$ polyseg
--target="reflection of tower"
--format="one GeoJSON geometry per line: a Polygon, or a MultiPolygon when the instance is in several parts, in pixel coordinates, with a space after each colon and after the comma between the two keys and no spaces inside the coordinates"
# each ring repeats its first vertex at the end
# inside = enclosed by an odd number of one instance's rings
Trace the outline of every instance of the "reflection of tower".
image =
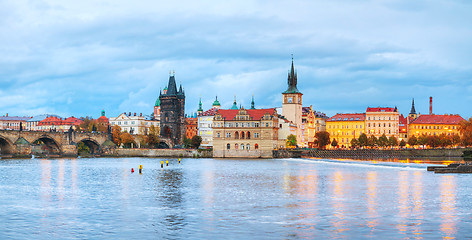
{"type": "Polygon", "coordinates": [[[160,119],[161,131],[160,133],[162,137],[169,138],[175,144],[182,144],[183,138],[186,134],[185,109],[185,94],[183,90],[181,84],[179,90],[177,90],[175,79],[175,71],[173,75],[169,76],[169,80],[167,88],[165,88],[163,93],[159,97],[161,114],[160,119]]]}
{"type": "Polygon", "coordinates": [[[297,88],[297,74],[294,69],[293,58],[292,56],[292,61],[291,70],[288,75],[288,86],[287,90],[282,93],[283,95],[282,114],[290,121],[297,125],[297,142],[300,143],[302,142],[302,94],[297,88]]]}

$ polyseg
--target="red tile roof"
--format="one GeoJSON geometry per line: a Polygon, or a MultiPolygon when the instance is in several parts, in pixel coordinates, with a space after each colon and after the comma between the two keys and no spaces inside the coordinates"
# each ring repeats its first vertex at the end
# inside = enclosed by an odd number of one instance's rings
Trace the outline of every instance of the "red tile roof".
{"type": "Polygon", "coordinates": [[[63,119],[53,116],[46,118],[38,123],[39,126],[48,125],[72,125],[70,124],[76,125],[80,125],[80,124],[82,121],[74,117],[70,117],[66,119],[63,120],[63,119]]]}
{"type": "Polygon", "coordinates": [[[346,114],[337,114],[325,121],[327,121],[331,122],[332,121],[365,121],[365,114],[363,113],[348,113],[346,114]]]}
{"type": "Polygon", "coordinates": [[[374,108],[368,107],[366,111],[367,112],[395,112],[396,110],[396,108],[386,107],[380,107],[374,108]]]}
{"type": "Polygon", "coordinates": [[[215,114],[219,111],[218,110],[217,108],[212,108],[198,115],[199,116],[212,116],[217,115],[215,114]]]}
{"type": "Polygon", "coordinates": [[[405,133],[407,132],[408,124],[408,119],[403,116],[403,115],[402,113],[399,117],[399,132],[401,133],[405,133]]]}
{"type": "Polygon", "coordinates": [[[107,123],[109,122],[109,119],[105,116],[100,116],[97,120],[98,122],[102,122],[107,123]]]}
{"type": "Polygon", "coordinates": [[[458,124],[462,121],[466,120],[459,115],[420,115],[418,118],[411,123],[409,124],[458,124]]]}
{"type": "MultiPolygon", "coordinates": [[[[267,113],[271,115],[275,113],[275,108],[270,108],[268,109],[246,109],[247,112],[250,117],[252,117],[252,120],[259,120],[267,113]]],[[[217,112],[226,120],[230,120],[234,119],[237,114],[238,114],[240,110],[235,110],[229,109],[227,110],[221,109],[217,112]]]]}

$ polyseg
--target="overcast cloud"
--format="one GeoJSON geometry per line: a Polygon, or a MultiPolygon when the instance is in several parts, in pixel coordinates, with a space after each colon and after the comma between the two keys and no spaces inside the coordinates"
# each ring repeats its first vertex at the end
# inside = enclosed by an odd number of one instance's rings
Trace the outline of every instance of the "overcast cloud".
{"type": "Polygon", "coordinates": [[[230,108],[235,94],[239,103],[248,108],[253,94],[258,108],[281,106],[281,92],[286,91],[287,75],[293,54],[298,76],[299,89],[304,95],[304,106],[310,106],[331,116],[338,112],[363,112],[369,106],[397,106],[401,113],[408,114],[414,97],[417,112],[428,113],[429,95],[434,97],[434,113],[459,113],[465,118],[471,117],[472,85],[472,3],[462,0],[348,1],[344,0],[314,1],[130,1],[120,0],[66,1],[56,0],[13,0],[0,2],[0,115],[35,115],[45,113],[53,113],[65,116],[99,116],[101,110],[105,109],[109,117],[124,112],[151,113],[160,89],[168,83],[169,70],[175,70],[177,83],[182,83],[186,94],[186,113],[196,112],[200,96],[205,109],[209,108],[217,95],[223,108],[230,108]]]}

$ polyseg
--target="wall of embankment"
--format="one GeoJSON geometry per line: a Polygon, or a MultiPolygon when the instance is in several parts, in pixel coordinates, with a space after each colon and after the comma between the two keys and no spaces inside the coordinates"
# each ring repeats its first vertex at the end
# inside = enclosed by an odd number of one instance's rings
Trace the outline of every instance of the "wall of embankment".
{"type": "Polygon", "coordinates": [[[284,150],[274,150],[273,155],[274,158],[297,158],[304,157],[327,158],[338,158],[361,159],[413,159],[436,158],[442,158],[446,159],[455,158],[460,158],[463,156],[463,152],[472,149],[460,148],[456,148],[452,149],[412,149],[390,150],[368,149],[342,150],[325,150],[313,149],[305,150],[307,149],[284,150]]]}
{"type": "Polygon", "coordinates": [[[132,149],[116,148],[113,152],[109,152],[103,155],[107,157],[172,157],[179,158],[177,157],[194,158],[212,158],[213,154],[212,151],[203,150],[185,149],[132,149]]]}

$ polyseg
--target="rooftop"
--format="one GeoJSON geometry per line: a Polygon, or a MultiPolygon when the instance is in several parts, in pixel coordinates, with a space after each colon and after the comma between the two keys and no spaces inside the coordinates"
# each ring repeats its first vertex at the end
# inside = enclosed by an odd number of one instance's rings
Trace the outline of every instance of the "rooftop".
{"type": "Polygon", "coordinates": [[[365,114],[363,113],[348,113],[344,114],[337,114],[326,120],[327,122],[342,121],[365,121],[365,114]]]}
{"type": "MultiPolygon", "coordinates": [[[[265,114],[269,114],[271,115],[275,113],[277,113],[276,112],[275,108],[271,108],[267,109],[246,109],[246,110],[248,114],[252,119],[250,120],[260,120],[265,114]]],[[[226,120],[233,120],[240,110],[235,110],[231,109],[225,110],[227,109],[221,109],[217,112],[226,120]]]]}
{"type": "Polygon", "coordinates": [[[411,123],[409,124],[458,124],[462,121],[466,120],[459,115],[436,115],[432,114],[434,115],[421,115],[415,120],[411,123]]]}

